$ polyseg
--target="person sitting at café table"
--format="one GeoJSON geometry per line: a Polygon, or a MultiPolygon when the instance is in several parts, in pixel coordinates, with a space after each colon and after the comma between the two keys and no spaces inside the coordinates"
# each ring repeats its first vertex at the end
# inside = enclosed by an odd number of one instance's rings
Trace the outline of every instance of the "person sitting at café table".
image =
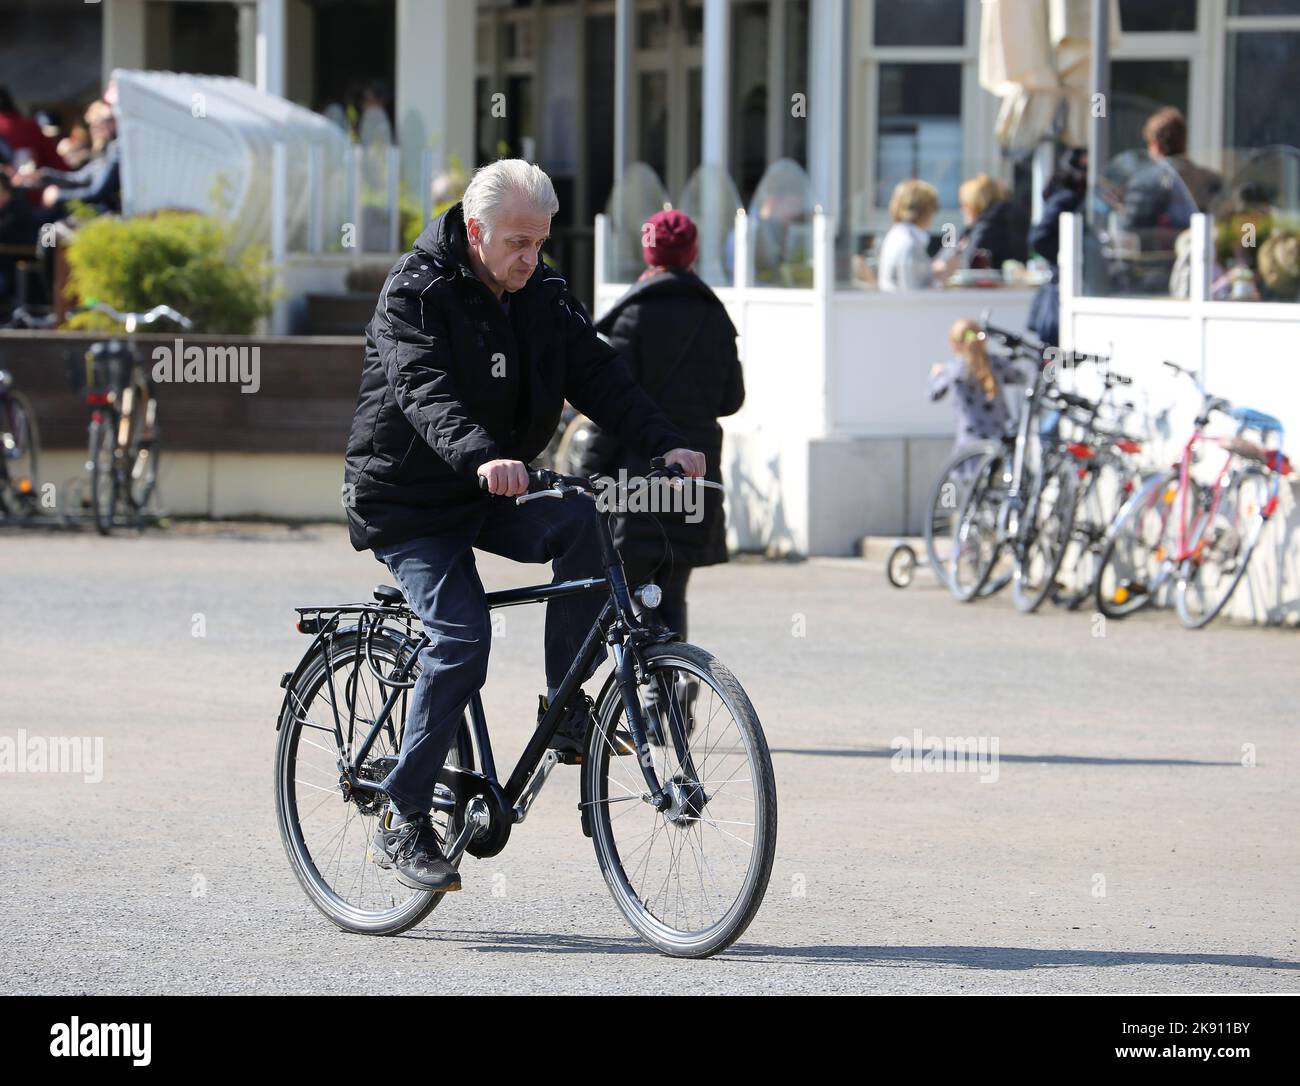
{"type": "Polygon", "coordinates": [[[893,224],[881,240],[877,277],[879,288],[884,291],[900,291],[924,289],[934,286],[934,272],[928,250],[930,239],[928,230],[939,204],[937,190],[927,182],[917,179],[907,179],[896,185],[890,200],[889,209],[893,224]]]}

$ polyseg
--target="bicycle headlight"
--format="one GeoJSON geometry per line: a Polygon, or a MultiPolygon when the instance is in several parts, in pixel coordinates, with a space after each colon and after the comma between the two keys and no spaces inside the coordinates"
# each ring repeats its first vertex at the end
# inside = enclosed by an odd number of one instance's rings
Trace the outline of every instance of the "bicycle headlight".
{"type": "Polygon", "coordinates": [[[658,585],[651,583],[642,586],[638,589],[636,595],[643,606],[648,609],[656,609],[662,601],[662,590],[658,585]]]}

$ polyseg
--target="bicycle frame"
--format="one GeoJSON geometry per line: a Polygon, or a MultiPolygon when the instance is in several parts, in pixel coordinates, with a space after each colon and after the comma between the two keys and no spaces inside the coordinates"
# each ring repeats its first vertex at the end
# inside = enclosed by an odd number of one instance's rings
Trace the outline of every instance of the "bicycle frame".
{"type": "MultiPolygon", "coordinates": [[[[1210,435],[1198,428],[1189,437],[1182,454],[1179,466],[1179,531],[1177,552],[1172,560],[1175,566],[1199,557],[1205,532],[1216,516],[1234,474],[1237,457],[1228,445],[1234,439],[1210,435]],[[1214,497],[1209,507],[1197,520],[1195,531],[1192,530],[1192,519],[1188,514],[1190,468],[1194,458],[1194,447],[1200,443],[1212,443],[1224,448],[1225,456],[1212,484],[1214,497]]],[[[1266,521],[1275,509],[1278,499],[1280,475],[1277,471],[1269,470],[1269,497],[1258,513],[1266,521]]],[[[1247,427],[1243,423],[1232,437],[1239,437],[1247,427]]]]}
{"type": "MultiPolygon", "coordinates": [[[[574,695],[606,646],[612,651],[616,671],[611,678],[621,689],[627,725],[638,752],[647,750],[646,728],[636,688],[651,681],[640,651],[647,645],[670,639],[672,632],[643,625],[635,616],[620,556],[611,540],[608,510],[598,512],[605,576],[486,593],[488,609],[549,601],[606,589],[611,596],[588,632],[572,665],[504,785],[499,782],[480,693],[475,691],[468,703],[470,736],[478,756],[480,771],[444,767],[438,780],[450,788],[454,798],[434,796],[432,808],[450,813],[480,800],[505,819],[491,819],[497,837],[475,853],[489,856],[503,847],[511,824],[522,820],[560,756],[548,748],[574,695]]],[[[334,718],[333,729],[339,752],[350,748],[356,722],[354,715],[346,721],[346,740],[329,652],[334,636],[354,630],[368,639],[364,660],[370,665],[370,639],[382,627],[403,637],[406,656],[383,682],[390,688],[382,706],[351,762],[340,766],[345,791],[382,793],[381,783],[360,777],[359,770],[400,699],[413,683],[408,681],[414,661],[430,641],[426,632],[415,638],[409,631],[415,617],[406,606],[362,604],[298,608],[300,632],[316,634],[296,670],[281,679],[286,692],[276,724],[279,731],[301,675],[322,644],[334,718]],[[406,635],[384,624],[393,618],[406,623],[406,635]],[[358,624],[340,629],[339,622],[346,616],[357,616],[358,624]]],[[[669,730],[679,765],[686,774],[695,777],[680,706],[669,697],[669,730]]],[[[638,759],[648,792],[640,798],[662,811],[672,804],[657,778],[651,757],[638,759]]],[[[453,859],[468,845],[477,827],[470,820],[446,854],[453,859]]],[[[358,654],[351,683],[364,659],[358,654]]],[[[394,748],[398,746],[395,731],[388,729],[394,748]]]]}

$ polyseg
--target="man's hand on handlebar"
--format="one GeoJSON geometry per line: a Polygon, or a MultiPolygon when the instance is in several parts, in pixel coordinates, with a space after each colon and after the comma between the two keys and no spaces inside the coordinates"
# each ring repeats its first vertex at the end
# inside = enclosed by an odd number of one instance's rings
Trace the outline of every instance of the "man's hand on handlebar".
{"type": "Polygon", "coordinates": [[[518,460],[499,459],[486,462],[477,469],[477,474],[486,481],[486,488],[490,494],[513,497],[517,497],[529,492],[529,476],[527,466],[518,460]]]}
{"type": "Polygon", "coordinates": [[[667,465],[676,465],[684,471],[688,477],[699,478],[704,475],[706,468],[706,460],[704,454],[699,452],[682,448],[672,450],[665,454],[664,460],[667,465]]]}

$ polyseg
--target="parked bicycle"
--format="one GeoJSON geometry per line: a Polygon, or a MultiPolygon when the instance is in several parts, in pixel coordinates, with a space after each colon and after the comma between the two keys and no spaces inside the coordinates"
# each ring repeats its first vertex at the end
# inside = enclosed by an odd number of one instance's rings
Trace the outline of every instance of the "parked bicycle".
{"type": "Polygon", "coordinates": [[[990,580],[997,589],[1010,580],[1016,607],[1030,613],[1058,589],[1057,578],[1074,534],[1081,479],[1088,478],[1088,463],[1097,455],[1094,446],[1082,438],[1099,433],[1096,422],[1113,389],[1129,380],[1109,372],[1104,374],[1102,399],[1090,400],[1058,387],[1051,367],[1042,368],[1026,394],[1026,404],[1014,438],[1008,435],[979,465],[955,523],[949,567],[950,588],[957,600],[965,602],[987,593],[990,580]],[[993,575],[1003,557],[1007,558],[998,577],[993,575]]]}
{"type": "MultiPolygon", "coordinates": [[[[966,443],[954,451],[939,472],[927,502],[923,533],[928,565],[940,582],[949,587],[948,570],[955,524],[981,463],[1002,446],[997,440],[966,443]]],[[[1019,365],[1026,375],[1038,373],[1043,365],[1046,347],[1032,337],[1022,336],[990,324],[986,312],[981,321],[984,338],[998,340],[1007,353],[1011,362],[1019,365]]],[[[910,581],[911,568],[916,564],[914,555],[909,557],[903,544],[891,554],[887,567],[891,582],[900,587],[910,581]]],[[[1012,407],[1009,438],[1013,437],[1019,424],[1020,396],[1010,398],[1012,407]]],[[[998,591],[1007,581],[991,580],[980,591],[984,596],[998,591]]]]}
{"type": "Polygon", "coordinates": [[[1125,504],[1108,532],[1095,594],[1097,608],[1108,617],[1121,618],[1148,605],[1170,583],[1179,620],[1188,628],[1203,628],[1222,611],[1243,579],[1265,524],[1278,508],[1280,481],[1293,470],[1282,448],[1284,432],[1281,422],[1266,412],[1237,407],[1208,391],[1193,372],[1166,360],[1164,365],[1191,380],[1203,398],[1193,428],[1174,467],[1151,477],[1125,504]],[[1218,445],[1224,458],[1209,482],[1199,482],[1191,474],[1208,445],[1218,445]],[[1213,415],[1222,414],[1237,424],[1230,435],[1213,435],[1205,432],[1213,415]],[[1247,436],[1250,431],[1258,435],[1258,442],[1247,436]]]}
{"type": "MultiPolygon", "coordinates": [[[[26,518],[36,513],[38,496],[36,489],[39,479],[39,429],[35,413],[27,396],[15,387],[12,373],[0,368],[0,517],[26,518]]],[[[8,328],[43,328],[52,326],[53,318],[18,307],[11,314],[6,324],[8,328]]]]}
{"type": "MultiPolygon", "coordinates": [[[[487,593],[490,609],[596,592],[610,595],[559,689],[504,784],[498,778],[480,694],[473,695],[439,780],[430,817],[444,854],[456,866],[464,854],[487,858],[502,851],[562,756],[547,748],[570,704],[587,697],[579,684],[608,649],[615,667],[591,707],[594,723],[581,764],[579,819],[615,902],[636,933],[667,956],[703,958],[727,948],[745,931],[761,904],[772,869],[777,829],[776,787],[767,743],[750,699],[730,671],[706,651],[638,619],[610,529],[610,512],[602,508],[597,516],[605,576],[487,593]]],[[[382,816],[388,798],[380,784],[398,761],[409,694],[428,638],[396,587],[379,586],[374,603],[300,607],[297,629],[315,638],[294,671],[284,675],[275,770],[276,804],[281,836],[293,869],[310,901],[343,930],[384,936],[405,931],[425,918],[441,901],[442,892],[409,888],[368,856],[376,818],[382,816]]],[[[588,500],[594,481],[539,469],[530,473],[530,492],[514,500],[588,500]]],[[[684,481],[684,473],[658,459],[646,478],[684,481]]],[[[635,594],[647,609],[658,605],[658,587],[645,584],[635,594]]]]}
{"type": "MultiPolygon", "coordinates": [[[[157,404],[148,370],[130,341],[115,338],[93,343],[84,355],[83,366],[72,371],[73,387],[83,392],[91,412],[88,430],[88,500],[97,530],[106,536],[119,521],[118,510],[123,510],[125,524],[139,527],[156,487],[160,449],[157,404]]],[[[99,312],[122,324],[128,336],[163,319],[187,330],[194,328],[191,321],[171,307],[159,305],[144,313],[122,313],[102,302],[90,298],[78,312],[99,312]]]]}

